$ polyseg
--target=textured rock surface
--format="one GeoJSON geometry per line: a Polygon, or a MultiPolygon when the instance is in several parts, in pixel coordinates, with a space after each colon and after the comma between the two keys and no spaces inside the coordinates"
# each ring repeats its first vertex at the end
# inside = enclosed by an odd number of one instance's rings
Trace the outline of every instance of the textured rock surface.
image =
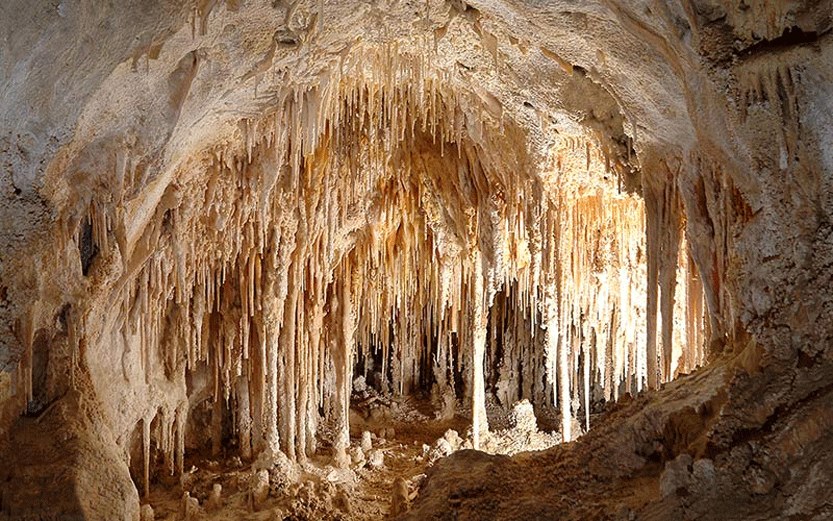
{"type": "Polygon", "coordinates": [[[734,439],[720,437],[717,433],[741,412],[749,418],[760,402],[751,401],[727,416],[725,389],[748,388],[748,375],[734,369],[714,368],[675,381],[658,393],[650,392],[629,403],[621,405],[604,422],[573,443],[561,445],[542,453],[527,453],[510,458],[463,451],[439,462],[430,472],[411,511],[403,519],[693,519],[784,519],[792,516],[817,520],[828,519],[833,512],[826,493],[818,492],[831,484],[831,475],[821,470],[830,460],[830,430],[813,427],[810,435],[788,434],[795,424],[805,422],[809,414],[820,419],[833,398],[828,390],[769,417],[767,425],[762,429],[734,430],[734,439]]]}
{"type": "Polygon", "coordinates": [[[514,404],[512,408],[512,412],[509,418],[510,427],[526,432],[533,432],[537,430],[537,422],[532,405],[528,400],[524,399],[514,404]]]}
{"type": "Polygon", "coordinates": [[[0,459],[0,513],[135,519],[150,482],[184,473],[186,450],[220,454],[232,436],[241,457],[303,462],[317,452],[319,426],[332,424],[332,457],[348,466],[350,397],[359,367],[370,384],[402,396],[436,384],[438,401],[450,390],[471,405],[475,447],[486,428],[485,394],[507,406],[522,398],[560,408],[562,437],[569,442],[576,418],[587,426],[596,403],[643,391],[579,440],[537,456],[493,457],[465,451],[436,466],[413,505],[412,518],[498,517],[509,518],[708,518],[829,517],[833,352],[833,219],[833,55],[830,2],[538,2],[518,0],[453,1],[125,2],[8,0],[0,8],[0,459]],[[711,367],[650,391],[705,362],[711,367]],[[105,502],[92,501],[103,485],[114,491],[105,502]],[[37,490],[58,500],[45,503],[28,495],[37,490]]]}

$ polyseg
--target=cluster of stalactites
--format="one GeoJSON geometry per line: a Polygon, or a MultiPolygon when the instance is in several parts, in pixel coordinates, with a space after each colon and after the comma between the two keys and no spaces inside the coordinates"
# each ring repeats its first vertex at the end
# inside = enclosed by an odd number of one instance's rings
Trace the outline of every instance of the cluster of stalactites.
{"type": "MultiPolygon", "coordinates": [[[[553,177],[527,172],[490,162],[480,148],[485,136],[498,138],[504,125],[498,101],[465,97],[418,57],[373,49],[348,55],[316,84],[296,86],[274,94],[276,111],[260,119],[241,122],[241,145],[218,147],[199,172],[184,172],[168,187],[143,233],[131,240],[124,236],[123,210],[94,202],[94,241],[106,258],[121,258],[122,272],[109,294],[124,335],[140,335],[145,385],[153,385],[153,360],[160,360],[168,380],[206,367],[216,418],[211,437],[220,440],[222,407],[232,407],[241,452],[246,458],[259,451],[281,452],[301,460],[313,453],[320,409],[328,412],[336,426],[335,458],[343,460],[349,439],[348,408],[356,346],[366,359],[381,350],[382,372],[395,393],[409,393],[429,366],[438,384],[453,385],[452,371],[465,374],[466,392],[474,399],[475,437],[483,426],[484,356],[495,351],[496,338],[520,341],[546,331],[541,353],[528,352],[568,418],[582,392],[587,413],[593,389],[603,389],[606,399],[643,385],[646,369],[646,279],[645,212],[639,199],[619,194],[611,185],[581,193],[569,172],[604,173],[605,157],[588,152],[583,168],[563,162],[553,177]],[[451,355],[451,337],[461,354],[451,355]]],[[[687,326],[679,342],[699,342],[696,331],[703,309],[695,305],[673,308],[687,326]]],[[[687,258],[674,252],[687,295],[701,294],[687,258]]],[[[521,398],[529,387],[492,374],[494,391],[521,398]]],[[[702,359],[696,349],[683,363],[687,368],[702,359]]],[[[525,143],[504,143],[506,150],[520,150],[525,143]]]]}
{"type": "MultiPolygon", "coordinates": [[[[702,290],[696,271],[684,247],[674,251],[669,267],[674,280],[653,285],[647,276],[648,262],[646,257],[645,208],[642,199],[634,196],[612,198],[601,195],[590,195],[567,202],[552,229],[558,237],[557,285],[552,300],[548,301],[548,331],[553,335],[547,345],[547,358],[551,381],[558,379],[558,395],[572,401],[560,404],[565,434],[570,430],[568,411],[583,408],[587,427],[595,389],[601,391],[606,400],[617,399],[622,392],[634,393],[646,386],[657,386],[648,373],[655,370],[658,381],[668,381],[677,373],[689,371],[702,362],[704,316],[702,290]],[[661,322],[662,333],[657,363],[649,364],[648,324],[651,302],[656,302],[658,290],[662,292],[661,322]]],[[[675,227],[679,242],[680,227],[675,227]]]]}
{"type": "MultiPolygon", "coordinates": [[[[187,372],[208,369],[212,399],[237,407],[236,421],[244,454],[256,450],[282,450],[295,459],[314,450],[315,420],[321,407],[338,411],[328,400],[345,402],[345,377],[352,364],[352,352],[338,354],[337,345],[353,346],[355,302],[366,297],[344,284],[352,268],[343,259],[356,258],[356,244],[412,204],[411,214],[419,213],[420,201],[407,196],[390,208],[390,186],[408,186],[413,167],[420,164],[419,154],[439,157],[451,173],[458,163],[477,160],[467,125],[473,120],[481,138],[490,117],[480,101],[455,92],[443,75],[431,70],[421,56],[401,56],[392,49],[353,51],[313,84],[296,85],[274,93],[274,111],[262,118],[240,121],[240,139],[227,146],[217,146],[200,168],[181,172],[163,192],[153,217],[137,235],[128,237],[127,193],[135,193],[135,187],[114,183],[125,190],[88,203],[93,242],[103,260],[122,264],[107,299],[122,338],[138,338],[144,385],[153,386],[157,360],[171,381],[187,372]],[[335,370],[340,376],[334,384],[328,376],[335,370]],[[446,152],[455,147],[456,159],[446,152]]],[[[62,217],[59,234],[83,242],[74,210],[62,217]]],[[[141,179],[128,170],[141,168],[128,157],[120,157],[118,178],[141,179]]],[[[475,232],[465,229],[469,237],[453,248],[470,248],[475,232]]],[[[471,226],[469,209],[460,223],[471,226]]],[[[20,382],[32,372],[22,367],[20,382]]],[[[476,199],[466,201],[466,206],[480,204],[476,199]]],[[[402,279],[396,291],[408,284],[402,279]]],[[[434,172],[434,183],[443,177],[434,172]]]]}

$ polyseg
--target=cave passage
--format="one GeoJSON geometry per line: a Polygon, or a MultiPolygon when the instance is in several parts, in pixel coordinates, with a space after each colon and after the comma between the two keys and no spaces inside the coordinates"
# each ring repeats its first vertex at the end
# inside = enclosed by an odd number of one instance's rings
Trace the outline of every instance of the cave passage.
{"type": "Polygon", "coordinates": [[[425,0],[180,1],[3,0],[0,21],[0,519],[48,519],[202,521],[206,519],[550,519],[832,519],[833,476],[833,291],[833,89],[832,2],[425,0]]]}
{"type": "MultiPolygon", "coordinates": [[[[270,112],[240,121],[237,140],[211,148],[168,184],[161,184],[143,224],[119,224],[120,207],[93,197],[82,214],[60,221],[86,280],[109,280],[91,308],[76,313],[90,337],[79,343],[73,320],[68,336],[72,387],[90,380],[127,456],[131,476],[142,498],[148,499],[152,483],[187,474],[189,459],[234,453],[243,461],[286,461],[303,464],[325,453],[336,468],[349,469],[357,432],[351,432],[351,397],[366,384],[384,399],[419,398],[430,403],[437,418],[465,417],[470,423],[468,443],[476,450],[489,430],[487,403],[507,411],[523,399],[555,422],[540,421],[569,442],[591,427],[591,417],[603,404],[663,383],[702,364],[705,332],[703,287],[683,237],[684,217],[680,197],[673,187],[658,193],[625,181],[634,176],[627,139],[621,149],[589,132],[585,137],[554,138],[544,157],[530,158],[526,133],[503,113],[498,100],[455,89],[420,56],[368,48],[324,80],[274,92],[270,112]],[[75,368],[87,357],[100,361],[90,365],[77,385],[75,368]]],[[[22,361],[19,374],[27,404],[37,404],[45,381],[41,341],[22,361]]],[[[147,183],[141,162],[121,157],[123,192],[131,194],[147,183]]],[[[23,322],[23,338],[39,337],[23,322]]]]}
{"type": "Polygon", "coordinates": [[[171,475],[185,472],[186,450],[220,454],[230,446],[247,462],[261,454],[305,463],[325,444],[337,467],[350,466],[350,407],[354,381],[360,377],[378,392],[391,397],[423,396],[446,415],[459,408],[470,418],[472,447],[488,429],[486,399],[507,409],[524,398],[540,409],[559,410],[561,439],[569,441],[591,425],[591,416],[602,404],[689,371],[703,362],[704,325],[703,288],[683,240],[680,201],[674,192],[644,196],[624,189],[607,150],[590,140],[569,139],[553,147],[542,168],[524,168],[523,134],[497,112],[448,88],[439,77],[424,77],[419,57],[394,58],[378,71],[393,70],[396,81],[359,72],[321,86],[285,92],[273,114],[241,124],[243,148],[213,150],[194,174],[168,186],[143,236],[130,246],[117,228],[111,231],[107,209],[95,207],[77,234],[86,274],[92,262],[87,251],[108,251],[108,235],[114,236],[126,269],[112,294],[108,333],[126,347],[116,364],[126,381],[143,380],[170,390],[130,429],[131,472],[146,496],[155,461],[171,475]],[[484,145],[517,152],[498,164],[484,145]],[[662,215],[648,221],[668,224],[646,230],[646,212],[662,215]]]}

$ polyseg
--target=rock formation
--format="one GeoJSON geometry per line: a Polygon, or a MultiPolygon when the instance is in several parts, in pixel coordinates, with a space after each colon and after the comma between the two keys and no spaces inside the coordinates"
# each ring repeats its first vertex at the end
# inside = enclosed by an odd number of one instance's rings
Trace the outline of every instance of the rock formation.
{"type": "Polygon", "coordinates": [[[351,462],[351,397],[356,377],[395,399],[431,392],[450,418],[457,398],[469,415],[473,448],[488,430],[487,403],[493,398],[506,408],[521,399],[559,411],[562,440],[570,442],[540,454],[499,457],[464,451],[437,463],[414,500],[410,518],[705,518],[830,517],[833,506],[823,495],[831,486],[833,292],[827,290],[833,271],[833,153],[831,3],[604,0],[583,4],[523,0],[443,1],[225,0],[123,2],[8,0],[0,9],[0,223],[0,462],[0,516],[81,516],[87,519],[138,519],[155,483],[179,485],[186,517],[200,503],[184,485],[188,455],[238,456],[258,478],[257,507],[270,496],[268,469],[306,463],[325,451],[334,467],[348,473],[351,462]],[[590,420],[607,403],[604,422],[590,420]],[[507,482],[523,494],[500,493],[507,482]]]}

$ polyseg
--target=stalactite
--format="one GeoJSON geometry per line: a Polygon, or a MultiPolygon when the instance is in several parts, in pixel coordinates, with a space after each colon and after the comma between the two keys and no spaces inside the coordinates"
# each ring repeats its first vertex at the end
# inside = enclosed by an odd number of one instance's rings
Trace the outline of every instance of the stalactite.
{"type": "Polygon", "coordinates": [[[272,301],[267,303],[265,313],[267,317],[264,321],[264,333],[263,340],[266,345],[267,358],[266,371],[266,391],[263,403],[263,410],[265,437],[265,449],[268,454],[276,455],[280,449],[280,441],[277,421],[279,393],[278,389],[279,369],[278,361],[279,345],[279,330],[278,319],[275,315],[278,305],[273,298],[272,301]]]}
{"type": "Polygon", "coordinates": [[[252,458],[252,445],[251,441],[252,433],[252,422],[250,409],[249,388],[249,383],[248,378],[243,377],[237,379],[236,389],[237,405],[237,424],[238,442],[241,458],[248,461],[252,458]]]}
{"type": "Polygon", "coordinates": [[[212,399],[211,425],[210,427],[211,453],[214,458],[220,454],[222,447],[222,419],[224,407],[222,397],[217,396],[212,399]]]}
{"type": "Polygon", "coordinates": [[[185,427],[187,411],[187,403],[182,403],[177,407],[175,425],[176,438],[175,459],[175,465],[177,474],[181,475],[184,471],[185,443],[185,427]]]}
{"type": "Polygon", "coordinates": [[[254,336],[253,340],[257,349],[254,356],[249,362],[249,394],[250,414],[252,423],[251,428],[251,444],[253,453],[262,453],[266,448],[266,441],[264,420],[267,407],[267,397],[269,393],[271,382],[267,385],[267,377],[266,373],[267,367],[275,367],[276,361],[267,356],[267,345],[264,334],[266,329],[263,319],[263,314],[266,310],[266,303],[269,299],[263,299],[263,312],[259,313],[253,319],[254,336]]]}
{"type": "Polygon", "coordinates": [[[659,276],[660,250],[661,245],[660,232],[659,205],[656,194],[651,190],[647,190],[643,193],[646,211],[646,241],[647,273],[647,324],[646,328],[647,340],[646,354],[647,360],[647,385],[649,389],[657,389],[659,382],[659,371],[657,347],[657,323],[659,276]]]}
{"type": "Polygon", "coordinates": [[[660,310],[662,321],[662,381],[668,381],[673,376],[672,367],[674,312],[675,293],[677,288],[677,268],[679,264],[678,252],[682,235],[681,222],[681,204],[678,196],[675,181],[666,184],[663,196],[662,220],[660,224],[663,232],[662,254],[659,271],[659,286],[661,291],[660,310]]]}
{"type": "Polygon", "coordinates": [[[557,370],[558,374],[559,404],[561,412],[562,439],[566,442],[572,441],[572,402],[570,392],[570,379],[571,374],[569,365],[569,338],[563,334],[560,334],[557,342],[558,360],[558,366],[557,370]]]}
{"type": "Polygon", "coordinates": [[[558,381],[559,385],[553,388],[554,393],[557,393],[554,400],[561,409],[562,413],[562,434],[564,441],[568,439],[569,425],[569,419],[564,419],[565,412],[569,415],[569,408],[566,404],[564,390],[561,384],[560,373],[565,370],[560,354],[560,339],[557,292],[553,284],[546,287],[545,307],[543,311],[546,323],[546,360],[548,367],[548,379],[552,382],[558,381]]]}
{"type": "Polygon", "coordinates": [[[298,419],[296,412],[297,381],[296,376],[296,354],[298,343],[296,337],[296,323],[299,295],[299,263],[297,258],[289,268],[289,275],[288,296],[284,313],[284,326],[281,331],[281,340],[280,349],[286,358],[282,367],[281,376],[283,380],[283,390],[281,394],[280,417],[284,424],[282,430],[284,434],[283,440],[284,452],[292,461],[296,460],[296,426],[298,419]]]}
{"type": "Polygon", "coordinates": [[[335,398],[336,402],[336,430],[333,450],[336,464],[345,468],[349,463],[349,457],[347,453],[349,445],[349,405],[351,380],[348,371],[350,367],[351,355],[355,332],[354,323],[351,272],[349,266],[342,273],[340,288],[340,303],[339,313],[341,321],[341,334],[334,346],[334,359],[336,366],[335,384],[336,388],[335,398]]]}
{"type": "Polygon", "coordinates": [[[471,262],[475,270],[472,276],[474,289],[471,301],[471,337],[473,370],[472,375],[472,439],[475,450],[479,448],[480,437],[483,432],[488,431],[488,421],[486,415],[484,380],[484,361],[486,341],[487,314],[486,305],[486,297],[484,293],[484,279],[482,254],[476,249],[471,262]]]}
{"type": "Polygon", "coordinates": [[[583,356],[583,360],[582,364],[583,368],[583,389],[585,425],[585,430],[589,430],[590,426],[590,404],[591,400],[590,395],[590,368],[591,362],[590,358],[591,354],[591,350],[595,349],[595,333],[593,333],[591,340],[589,334],[585,338],[585,342],[582,346],[583,356]]]}
{"type": "Polygon", "coordinates": [[[151,431],[150,433],[151,422],[146,416],[142,421],[142,441],[143,467],[143,497],[148,499],[150,491],[150,439],[151,431]]]}

